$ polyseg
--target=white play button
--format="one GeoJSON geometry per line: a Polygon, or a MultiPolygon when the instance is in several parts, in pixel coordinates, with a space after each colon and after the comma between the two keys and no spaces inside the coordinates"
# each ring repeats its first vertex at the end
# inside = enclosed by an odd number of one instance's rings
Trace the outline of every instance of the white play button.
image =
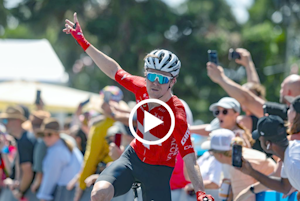
{"type": "Polygon", "coordinates": [[[129,127],[131,132],[136,139],[145,145],[160,145],[171,136],[174,130],[175,126],[175,117],[170,107],[164,102],[158,99],[146,99],[141,101],[135,105],[130,114],[129,119],[129,127]],[[160,139],[151,134],[150,131],[152,129],[163,123],[160,119],[148,112],[144,110],[144,117],[143,122],[137,122],[138,124],[138,130],[144,135],[141,137],[136,133],[134,128],[133,125],[133,119],[134,115],[138,109],[138,108],[147,103],[154,103],[162,105],[168,112],[171,118],[171,125],[168,132],[164,137],[160,139]]]}
{"type": "Polygon", "coordinates": [[[148,132],[149,131],[159,125],[163,123],[163,121],[162,121],[158,118],[146,111],[144,111],[144,133],[148,132]]]}

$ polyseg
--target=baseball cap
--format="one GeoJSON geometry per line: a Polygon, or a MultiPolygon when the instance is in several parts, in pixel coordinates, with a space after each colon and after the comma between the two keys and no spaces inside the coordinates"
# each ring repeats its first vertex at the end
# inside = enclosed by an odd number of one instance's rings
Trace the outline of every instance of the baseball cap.
{"type": "Polygon", "coordinates": [[[286,128],[284,124],[284,121],[278,116],[272,115],[268,115],[270,116],[266,116],[259,119],[257,126],[257,130],[253,131],[252,136],[252,138],[256,140],[257,139],[261,136],[262,136],[269,140],[274,142],[279,141],[285,138],[286,138],[287,134],[286,132],[286,128]]]}
{"type": "Polygon", "coordinates": [[[230,97],[225,97],[221,99],[216,103],[212,104],[209,108],[210,111],[215,111],[219,105],[220,108],[221,107],[228,109],[232,109],[239,113],[240,113],[240,106],[239,102],[235,99],[230,97]]]}
{"type": "Polygon", "coordinates": [[[231,146],[232,139],[236,136],[235,135],[233,132],[233,131],[226,129],[219,129],[212,131],[210,135],[211,136],[210,141],[207,141],[202,144],[201,148],[204,149],[209,150],[224,151],[228,151],[232,149],[231,146]]]}
{"type": "Polygon", "coordinates": [[[25,121],[27,120],[24,114],[24,112],[22,108],[18,106],[10,106],[6,108],[5,112],[1,113],[0,115],[0,119],[18,119],[24,122],[25,121]]]}
{"type": "Polygon", "coordinates": [[[100,92],[100,96],[101,95],[111,94],[109,96],[109,99],[117,102],[121,101],[123,98],[123,93],[119,87],[115,86],[108,86],[104,87],[100,92]]]}

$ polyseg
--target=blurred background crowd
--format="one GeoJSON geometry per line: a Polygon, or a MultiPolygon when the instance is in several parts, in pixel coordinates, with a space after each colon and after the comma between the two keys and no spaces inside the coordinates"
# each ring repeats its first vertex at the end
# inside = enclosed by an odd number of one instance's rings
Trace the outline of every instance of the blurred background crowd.
{"type": "MultiPolygon", "coordinates": [[[[35,0],[0,0],[0,67],[1,71],[0,76],[0,145],[1,155],[0,172],[1,184],[0,201],[29,200],[74,200],[89,201],[92,188],[99,174],[105,167],[118,158],[133,139],[128,127],[129,114],[135,103],[134,96],[116,83],[105,76],[73,40],[62,32],[65,17],[71,19],[73,12],[77,12],[86,37],[95,46],[118,62],[127,71],[136,75],[143,75],[143,59],[147,52],[157,48],[172,50],[181,60],[182,68],[178,81],[173,90],[175,95],[183,99],[194,145],[206,190],[218,200],[256,200],[255,195],[248,189],[252,184],[257,185],[255,192],[269,190],[256,184],[257,180],[231,167],[231,148],[233,143],[242,145],[244,158],[248,160],[255,169],[267,175],[280,175],[281,160],[273,154],[266,153],[258,139],[253,139],[251,133],[257,129],[257,121],[267,113],[277,115],[285,122],[289,141],[300,140],[299,98],[294,98],[300,95],[300,78],[298,69],[300,52],[300,2],[295,0],[245,0],[241,1],[229,0],[181,0],[134,0],[127,1],[105,0],[57,1],[35,0]],[[219,66],[208,62],[207,49],[218,50],[219,66]],[[228,51],[232,47],[240,57],[235,59],[228,60],[228,51]]],[[[196,200],[192,187],[186,174],[182,158],[178,154],[177,163],[171,180],[172,200],[179,201],[196,200]]],[[[113,200],[133,200],[133,192],[130,192],[113,200]]]]}

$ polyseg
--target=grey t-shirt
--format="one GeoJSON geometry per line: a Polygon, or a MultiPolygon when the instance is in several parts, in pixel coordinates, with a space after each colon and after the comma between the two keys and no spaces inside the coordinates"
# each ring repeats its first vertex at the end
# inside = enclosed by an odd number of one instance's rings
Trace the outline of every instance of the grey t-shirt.
{"type": "Polygon", "coordinates": [[[43,169],[43,160],[45,156],[47,151],[47,147],[43,140],[44,139],[38,138],[37,141],[36,145],[35,145],[33,161],[33,168],[34,172],[38,173],[42,173],[43,169]]]}

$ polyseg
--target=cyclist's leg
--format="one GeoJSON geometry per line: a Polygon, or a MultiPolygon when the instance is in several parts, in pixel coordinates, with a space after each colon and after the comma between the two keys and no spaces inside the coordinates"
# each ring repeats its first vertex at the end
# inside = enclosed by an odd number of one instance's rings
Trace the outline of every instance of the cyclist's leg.
{"type": "Polygon", "coordinates": [[[125,194],[126,193],[130,190],[134,181],[134,178],[132,174],[131,162],[129,161],[130,155],[128,157],[128,153],[124,153],[119,159],[115,161],[101,173],[95,184],[91,195],[92,199],[92,201],[109,201],[114,197],[125,194]]]}
{"type": "Polygon", "coordinates": [[[170,167],[157,165],[152,165],[144,163],[137,158],[136,161],[141,161],[133,163],[134,176],[141,182],[142,191],[143,197],[143,201],[171,201],[171,196],[170,183],[169,185],[170,179],[174,168],[170,167]]]}

